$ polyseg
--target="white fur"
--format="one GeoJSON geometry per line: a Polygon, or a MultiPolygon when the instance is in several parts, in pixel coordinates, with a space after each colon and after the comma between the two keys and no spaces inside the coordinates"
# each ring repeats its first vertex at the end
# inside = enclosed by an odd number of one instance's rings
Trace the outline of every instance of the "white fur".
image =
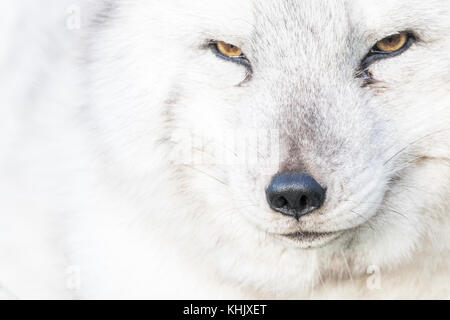
{"type": "Polygon", "coordinates": [[[82,12],[81,30],[67,30],[71,1],[47,0],[53,10],[44,10],[26,1],[6,1],[0,8],[16,10],[16,16],[30,23],[18,28],[13,20],[2,20],[8,50],[0,53],[1,76],[0,113],[0,283],[3,296],[15,298],[449,298],[450,239],[449,235],[450,155],[450,5],[446,0],[420,1],[306,1],[122,0],[75,3],[82,12]],[[269,210],[264,191],[272,176],[284,165],[301,166],[327,187],[327,200],[323,208],[298,222],[269,210]],[[355,75],[361,60],[378,40],[402,30],[414,31],[420,40],[400,56],[376,62],[368,68],[380,83],[364,87],[355,75]],[[225,148],[219,135],[244,137],[245,132],[261,130],[279,134],[279,163],[261,164],[271,156],[258,148],[258,163],[239,163],[244,151],[225,148]],[[245,82],[245,67],[217,58],[205,44],[210,40],[222,40],[240,46],[253,65],[253,77],[245,82]],[[309,249],[274,235],[295,232],[341,232],[340,238],[309,249]],[[189,140],[183,133],[208,139],[194,146],[192,157],[203,160],[189,165],[182,158],[189,140]],[[216,151],[236,161],[235,165],[223,164],[216,151]],[[287,141],[295,141],[296,154],[286,149],[287,141]]]}

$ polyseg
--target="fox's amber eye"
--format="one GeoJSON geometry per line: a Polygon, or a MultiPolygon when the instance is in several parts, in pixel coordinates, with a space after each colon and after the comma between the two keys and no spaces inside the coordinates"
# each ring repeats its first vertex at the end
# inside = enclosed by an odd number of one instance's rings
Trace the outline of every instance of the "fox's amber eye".
{"type": "Polygon", "coordinates": [[[405,32],[398,34],[387,37],[377,43],[375,47],[377,51],[385,52],[387,53],[391,53],[399,50],[403,48],[408,42],[408,34],[405,32]]]}
{"type": "Polygon", "coordinates": [[[241,57],[243,54],[242,50],[238,47],[235,46],[231,44],[226,43],[222,41],[218,41],[216,45],[217,45],[217,50],[222,54],[228,57],[233,58],[241,57]]]}

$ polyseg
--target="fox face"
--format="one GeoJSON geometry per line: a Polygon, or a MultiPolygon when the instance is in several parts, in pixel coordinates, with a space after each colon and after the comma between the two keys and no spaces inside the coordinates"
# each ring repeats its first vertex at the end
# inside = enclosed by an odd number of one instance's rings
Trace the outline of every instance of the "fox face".
{"type": "Polygon", "coordinates": [[[450,88],[450,4],[446,1],[384,1],[371,4],[361,1],[200,1],[191,2],[171,0],[163,4],[159,1],[120,1],[91,27],[96,39],[89,48],[92,104],[90,109],[96,141],[104,147],[105,170],[125,185],[147,219],[195,241],[188,250],[204,252],[205,261],[226,278],[255,289],[282,295],[318,283],[322,275],[363,274],[371,264],[389,269],[405,261],[407,257],[437,241],[446,248],[445,231],[448,227],[450,88]]]}

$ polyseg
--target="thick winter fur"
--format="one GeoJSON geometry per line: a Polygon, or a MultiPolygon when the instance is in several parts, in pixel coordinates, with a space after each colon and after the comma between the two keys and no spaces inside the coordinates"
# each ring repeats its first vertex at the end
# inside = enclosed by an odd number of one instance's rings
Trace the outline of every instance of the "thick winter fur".
{"type": "Polygon", "coordinates": [[[34,4],[16,10],[22,19],[36,13],[32,30],[11,31],[5,36],[22,37],[25,48],[8,41],[9,49],[0,59],[7,72],[1,72],[1,125],[0,282],[6,297],[40,298],[450,298],[450,164],[450,3],[445,0],[396,0],[372,2],[353,0],[218,1],[214,0],[120,0],[97,2],[95,9],[82,2],[78,4],[83,18],[80,30],[68,30],[64,24],[71,2],[46,0],[54,5],[55,12],[42,11],[34,4]],[[307,172],[328,189],[324,207],[298,221],[271,211],[265,197],[265,188],[277,171],[307,172]],[[367,70],[375,81],[369,84],[359,77],[361,62],[377,41],[401,31],[413,32],[417,39],[410,49],[396,57],[375,62],[367,70]],[[251,63],[251,68],[218,58],[208,45],[213,39],[239,45],[251,63]],[[248,133],[269,133],[272,148],[257,148],[256,161],[243,161],[248,133]],[[321,233],[320,238],[292,241],[280,235],[294,233],[321,233]],[[233,149],[224,144],[224,135],[245,146],[233,149]]]}

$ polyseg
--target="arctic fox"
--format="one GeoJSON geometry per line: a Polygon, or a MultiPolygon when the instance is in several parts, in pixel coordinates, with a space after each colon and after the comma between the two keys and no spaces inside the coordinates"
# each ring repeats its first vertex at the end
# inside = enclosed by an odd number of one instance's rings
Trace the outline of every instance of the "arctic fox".
{"type": "Polygon", "coordinates": [[[1,72],[0,245],[0,293],[7,298],[239,299],[311,299],[450,298],[450,1],[397,0],[370,2],[359,0],[244,0],[172,0],[96,1],[95,9],[88,1],[46,0],[51,10],[21,1],[6,1],[5,8],[15,8],[20,22],[6,28],[7,50],[0,56],[1,72]]]}

